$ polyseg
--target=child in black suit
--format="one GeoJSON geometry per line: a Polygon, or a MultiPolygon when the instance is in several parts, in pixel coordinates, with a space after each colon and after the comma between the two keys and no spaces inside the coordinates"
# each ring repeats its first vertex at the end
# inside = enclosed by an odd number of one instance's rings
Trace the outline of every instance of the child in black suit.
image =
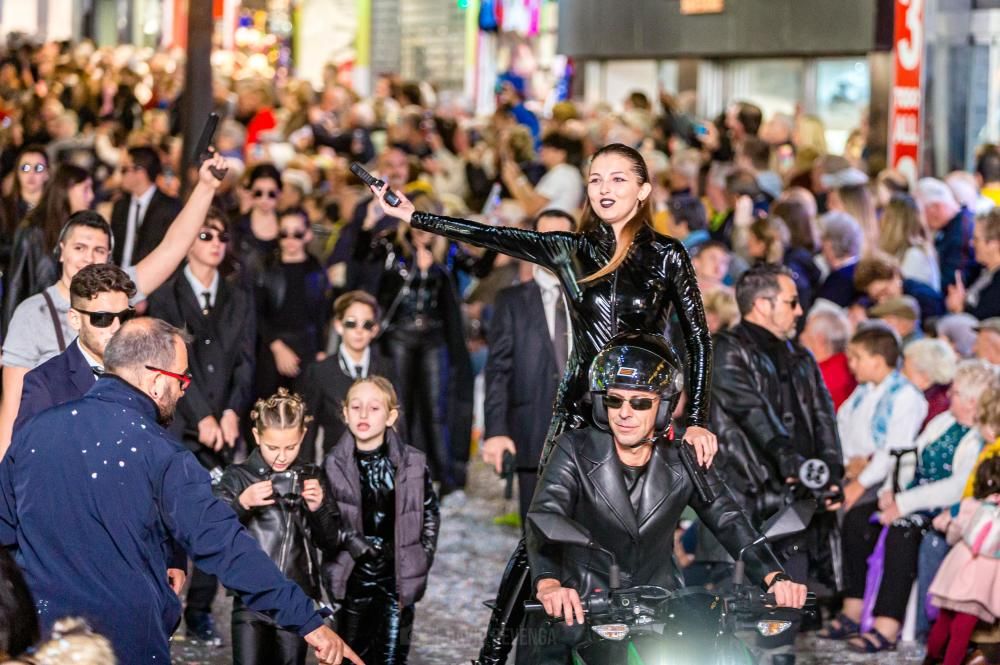
{"type": "Polygon", "coordinates": [[[372,343],[379,334],[380,309],[377,300],[366,292],[357,290],[345,293],[336,299],[334,306],[334,327],[341,340],[337,351],[322,361],[308,366],[299,379],[298,387],[315,419],[307,434],[307,441],[316,439],[318,426],[323,428],[323,457],[330,451],[347,429],[342,417],[342,409],[349,388],[356,379],[376,375],[387,377],[394,385],[396,372],[392,360],[381,355],[372,343]]]}

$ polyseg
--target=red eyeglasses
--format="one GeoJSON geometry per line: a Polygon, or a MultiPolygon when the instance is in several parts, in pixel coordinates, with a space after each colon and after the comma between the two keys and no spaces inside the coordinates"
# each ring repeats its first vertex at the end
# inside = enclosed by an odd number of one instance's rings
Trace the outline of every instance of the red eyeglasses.
{"type": "Polygon", "coordinates": [[[181,392],[186,391],[192,382],[192,377],[189,371],[182,374],[177,373],[152,366],[146,365],[146,369],[177,380],[179,381],[181,392]]]}

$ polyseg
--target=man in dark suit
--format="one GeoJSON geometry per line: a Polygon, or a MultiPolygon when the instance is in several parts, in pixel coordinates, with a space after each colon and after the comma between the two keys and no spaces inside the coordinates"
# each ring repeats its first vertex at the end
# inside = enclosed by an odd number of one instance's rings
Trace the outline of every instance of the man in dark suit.
{"type": "MultiPolygon", "coordinates": [[[[170,429],[194,454],[215,480],[219,478],[239,437],[241,416],[248,410],[253,393],[254,359],[256,332],[254,302],[250,293],[236,283],[228,281],[221,276],[219,267],[225,259],[228,236],[224,214],[213,208],[207,216],[198,238],[188,252],[186,266],[150,297],[149,314],[191,333],[193,340],[188,346],[189,362],[193,380],[178,404],[175,418],[170,429]]],[[[216,592],[216,579],[195,568],[187,595],[185,618],[189,636],[211,644],[221,643],[215,631],[211,615],[211,604],[216,592]]]]}
{"type": "Polygon", "coordinates": [[[161,162],[155,150],[149,147],[141,146],[128,149],[121,165],[122,189],[129,195],[118,200],[112,210],[111,223],[114,240],[113,259],[118,266],[125,267],[136,264],[154,249],[162,240],[168,228],[181,209],[180,201],[159,191],[154,183],[162,170],[161,162]]]}
{"type": "MultiPolygon", "coordinates": [[[[532,281],[504,289],[498,295],[489,332],[489,354],[485,368],[486,387],[484,440],[482,454],[485,461],[501,472],[504,452],[516,454],[520,514],[523,522],[536,485],[539,460],[552,415],[552,406],[566,363],[572,339],[568,313],[563,292],[555,275],[535,266],[532,281]]],[[[540,232],[573,231],[576,222],[562,211],[551,210],[540,213],[535,227],[540,232]]]]}
{"type": "Polygon", "coordinates": [[[81,269],[72,279],[70,288],[71,306],[68,315],[69,324],[79,337],[61,353],[26,374],[22,391],[20,404],[14,426],[14,432],[40,412],[51,407],[80,398],[92,387],[103,370],[103,355],[107,343],[123,322],[135,315],[129,306],[129,299],[136,294],[136,286],[124,271],[112,264],[92,264],[81,269]]]}

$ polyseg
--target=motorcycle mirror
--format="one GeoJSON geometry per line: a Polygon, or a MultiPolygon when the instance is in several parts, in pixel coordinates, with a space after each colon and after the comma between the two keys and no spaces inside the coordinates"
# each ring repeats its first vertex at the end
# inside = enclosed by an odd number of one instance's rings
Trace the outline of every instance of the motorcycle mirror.
{"type": "Polygon", "coordinates": [[[547,541],[555,543],[567,544],[592,549],[602,549],[594,542],[591,534],[582,526],[573,520],[561,515],[550,513],[532,513],[527,516],[528,521],[542,534],[547,541]]]}
{"type": "Polygon", "coordinates": [[[768,520],[763,526],[762,531],[768,540],[774,541],[806,530],[816,510],[816,502],[809,500],[801,500],[788,505],[768,520]]]}

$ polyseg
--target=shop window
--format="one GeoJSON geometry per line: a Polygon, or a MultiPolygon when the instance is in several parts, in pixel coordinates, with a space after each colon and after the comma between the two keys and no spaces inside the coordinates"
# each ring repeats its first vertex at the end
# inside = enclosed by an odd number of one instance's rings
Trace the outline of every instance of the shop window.
{"type": "Polygon", "coordinates": [[[727,73],[726,97],[730,102],[743,101],[752,102],[761,108],[766,118],[776,113],[791,114],[802,97],[805,64],[801,59],[754,59],[752,60],[734,60],[730,62],[727,73]]]}
{"type": "Polygon", "coordinates": [[[842,153],[852,131],[860,127],[862,115],[870,102],[870,70],[866,60],[859,58],[839,58],[816,60],[816,95],[815,104],[816,114],[824,123],[829,151],[834,154],[842,153]]]}

